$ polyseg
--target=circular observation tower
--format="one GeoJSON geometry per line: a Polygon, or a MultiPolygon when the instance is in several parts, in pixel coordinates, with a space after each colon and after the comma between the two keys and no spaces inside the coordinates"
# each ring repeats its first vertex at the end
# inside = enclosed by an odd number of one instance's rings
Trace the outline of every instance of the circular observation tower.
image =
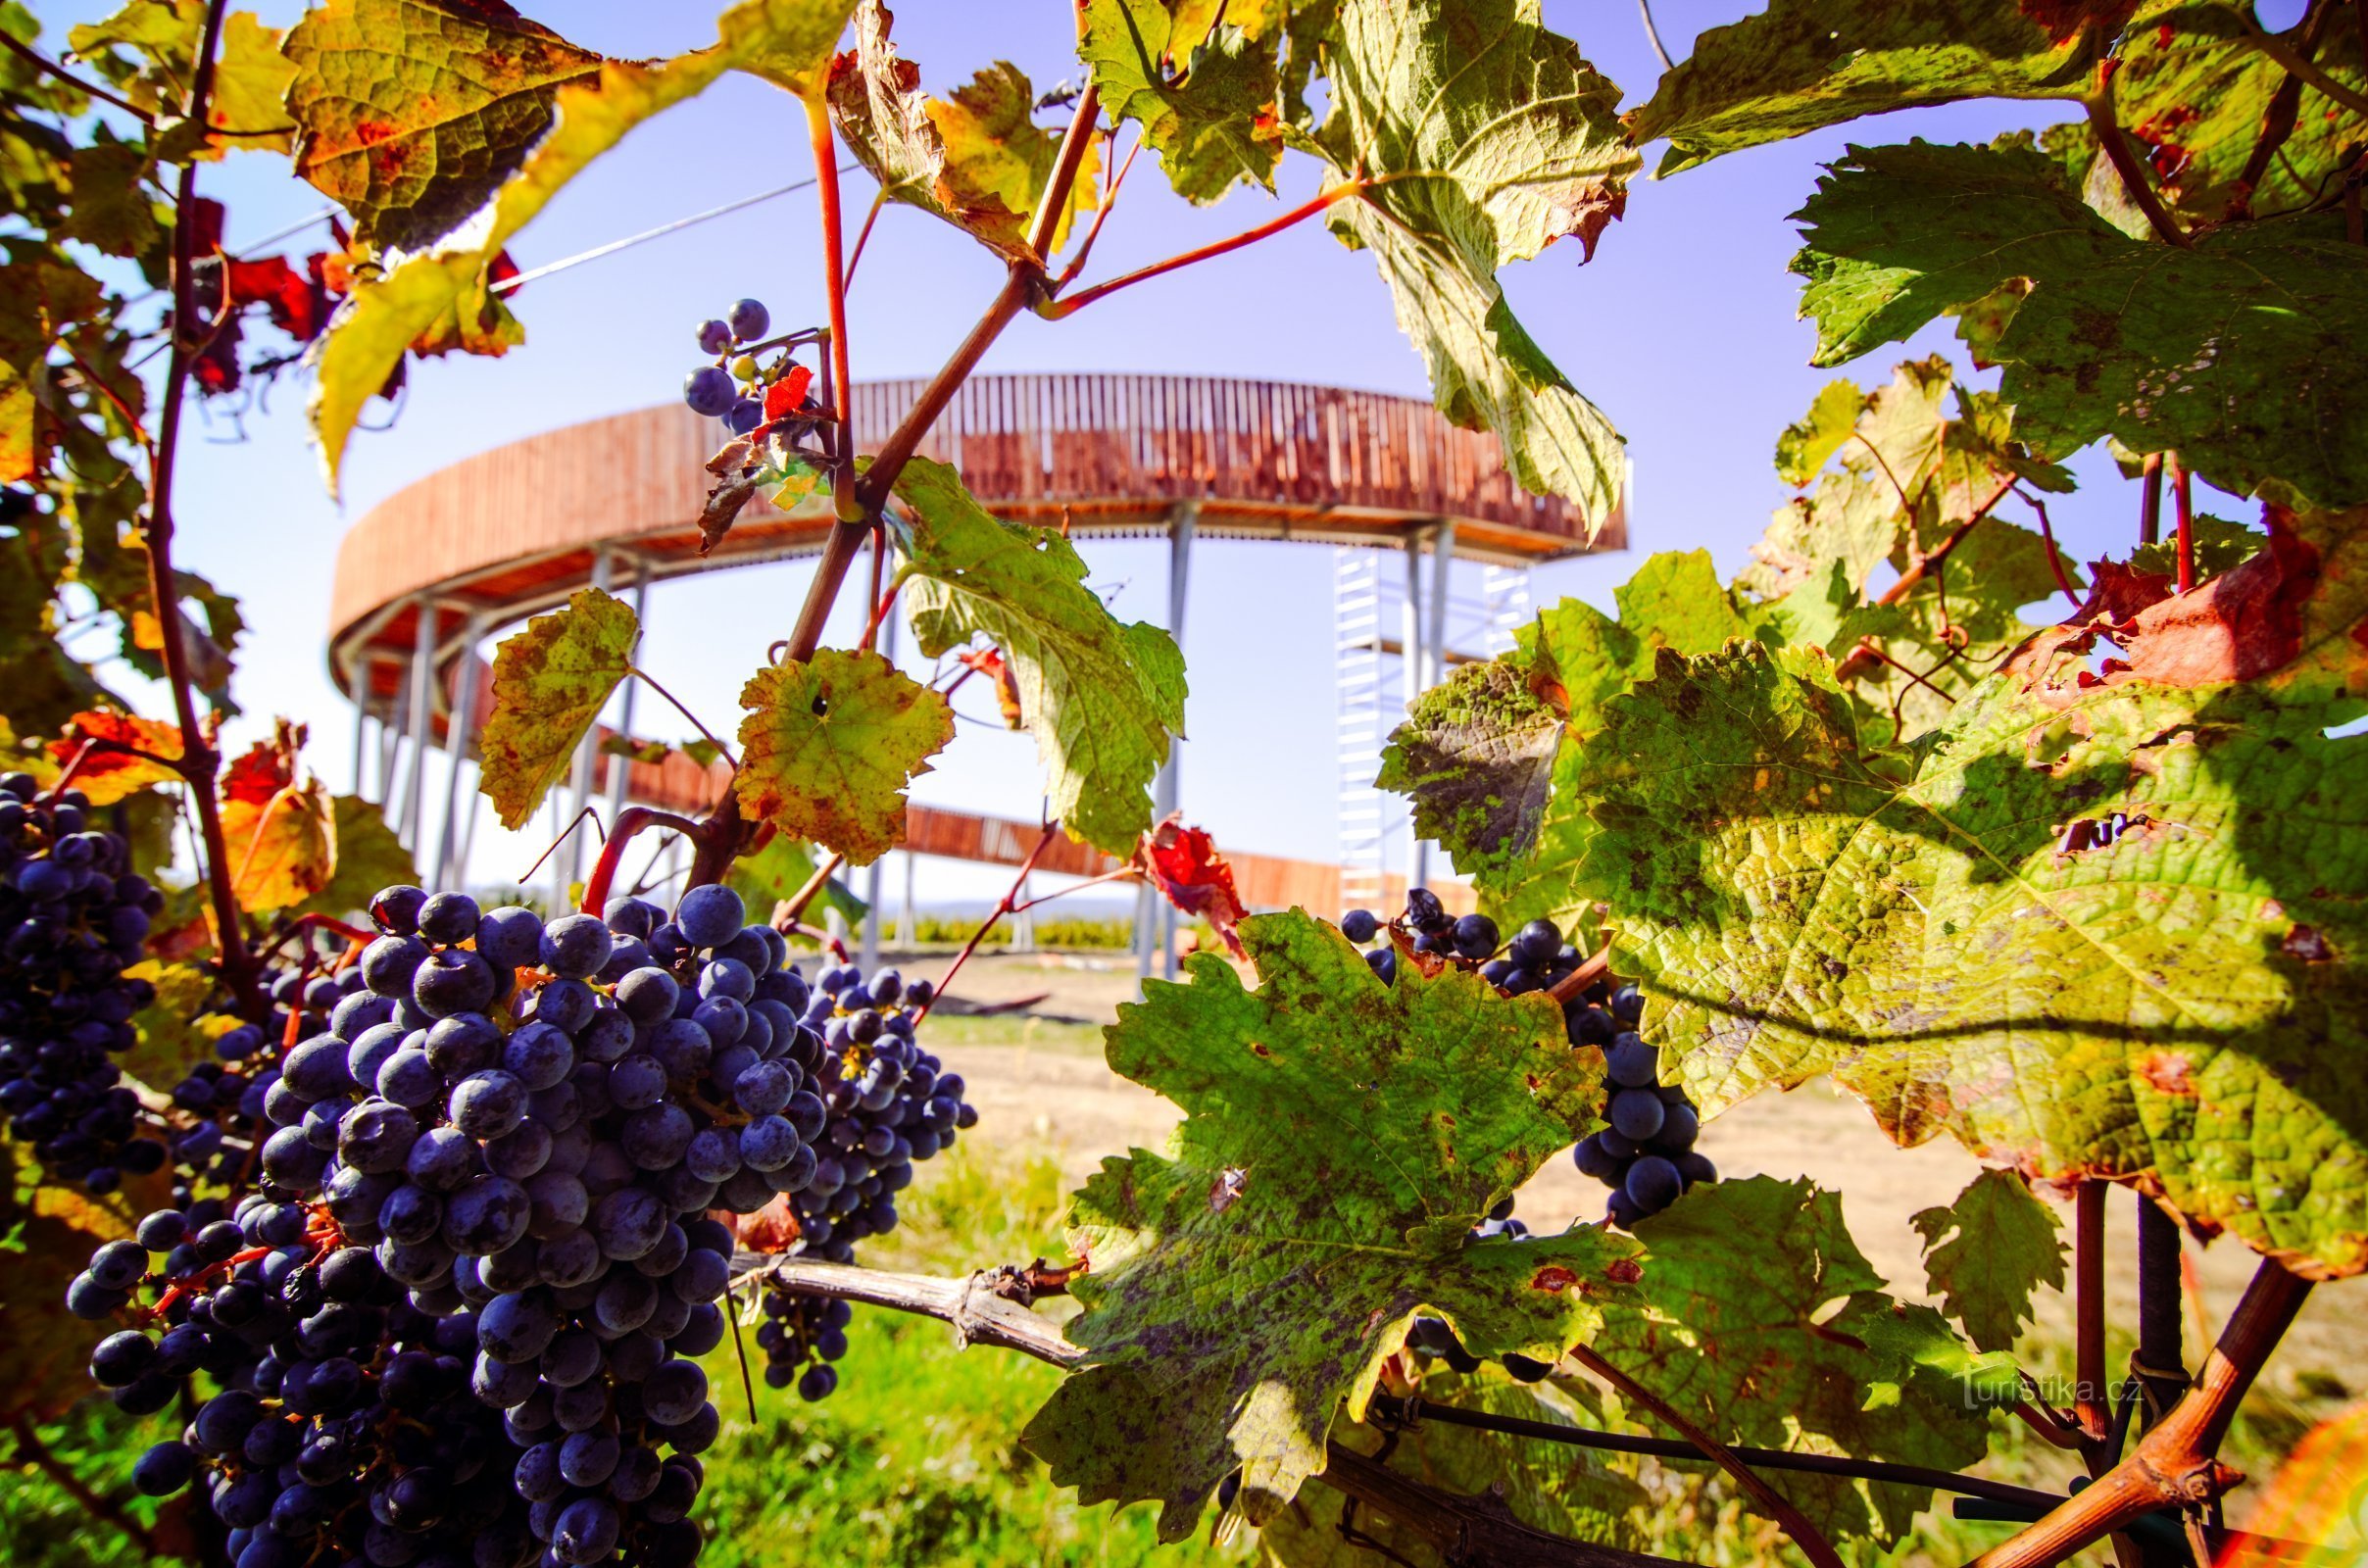
{"type": "MultiPolygon", "coordinates": [[[[1192,542],[1201,537],[1333,545],[1342,852],[1336,863],[1233,856],[1249,903],[1331,908],[1403,895],[1404,878],[1384,875],[1381,851],[1396,811],[1371,787],[1381,745],[1405,703],[1467,655],[1450,646],[1459,638],[1493,654],[1527,614],[1530,564],[1625,545],[1624,507],[1588,541],[1588,518],[1567,501],[1528,495],[1505,472],[1494,434],[1459,429],[1420,399],[1299,383],[1152,374],[1027,373],[974,375],[942,414],[919,452],[953,466],[986,509],[1006,519],[1065,525],[1072,535],[1170,540],[1169,629],[1182,629],[1192,542]],[[1447,561],[1480,562],[1484,588],[1477,603],[1451,596],[1447,561]]],[[[332,680],[358,707],[355,778],[374,760],[377,799],[439,885],[466,859],[478,795],[460,796],[485,705],[482,640],[590,584],[630,596],[647,625],[650,584],[678,575],[742,568],[819,552],[832,524],[826,497],[783,512],[756,499],[709,556],[697,553],[717,425],[673,403],[572,425],[490,449],[420,479],[374,507],[342,540],[332,593],[328,652],[332,680]],[[441,835],[426,840],[427,751],[447,750],[441,835]]],[[[594,737],[577,756],[566,814],[599,796],[691,811],[714,801],[722,776],[674,754],[656,766],[599,753],[594,737]]],[[[1034,842],[1034,825],[913,807],[912,852],[1014,863],[1034,842]]],[[[890,430],[925,385],[910,379],[857,383],[852,416],[860,436],[890,430]]],[[[1110,861],[1062,839],[1046,869],[1090,874],[1110,861]]],[[[633,733],[633,681],[612,701],[616,732],[633,733]]],[[[1161,811],[1177,808],[1173,759],[1157,785],[1161,811]]],[[[576,868],[564,851],[554,874],[562,890],[576,868]]]]}

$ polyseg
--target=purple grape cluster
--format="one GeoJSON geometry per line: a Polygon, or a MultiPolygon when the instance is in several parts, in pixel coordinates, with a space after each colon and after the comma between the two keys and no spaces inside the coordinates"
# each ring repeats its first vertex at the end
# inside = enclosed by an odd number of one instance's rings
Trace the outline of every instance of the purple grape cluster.
{"type": "Polygon", "coordinates": [[[260,1138],[274,1124],[269,1112],[279,1091],[281,1054],[326,1032],[349,1040],[368,1027],[393,1018],[396,1003],[370,992],[358,965],[331,974],[299,967],[265,967],[257,984],[271,1006],[262,1025],[238,1020],[228,999],[216,999],[208,1012],[232,1024],[214,1037],[214,1059],[194,1063],[172,1092],[173,1103],[185,1114],[170,1139],[174,1171],[183,1178],[174,1195],[177,1203],[190,1201],[189,1182],[208,1178],[234,1186],[253,1160],[260,1138]]]}
{"type": "Polygon", "coordinates": [[[140,960],[152,918],[163,909],[163,896],[131,868],[125,840],[95,825],[89,800],[75,790],[45,800],[29,773],[0,773],[0,1108],[12,1137],[27,1145],[50,1176],[103,1194],[118,1188],[124,1173],[145,1174],[162,1168],[168,1153],[161,1140],[146,1136],[139,1098],[122,1079],[117,1056],[137,1041],[131,1017],[155,999],[147,981],[124,979],[123,971],[140,960]]]}
{"type": "MultiPolygon", "coordinates": [[[[1603,1052],[1612,1092],[1605,1111],[1610,1125],[1579,1143],[1572,1153],[1579,1170],[1611,1188],[1607,1217],[1623,1229],[1666,1208],[1694,1185],[1716,1180],[1715,1165],[1694,1148],[1700,1128],[1699,1112],[1680,1086],[1659,1084],[1657,1052],[1639,1035],[1644,1002],[1634,986],[1614,988],[1607,979],[1596,981],[1562,1004],[1570,1044],[1603,1052]]],[[[1576,972],[1584,958],[1552,920],[1532,920],[1500,949],[1497,923],[1486,914],[1449,915],[1435,895],[1420,887],[1411,889],[1398,927],[1410,935],[1410,951],[1468,966],[1506,996],[1553,988],[1576,972]]],[[[1339,923],[1345,937],[1366,951],[1366,961],[1385,982],[1395,981],[1398,955],[1384,923],[1369,909],[1351,909],[1339,923]]],[[[1474,1234],[1481,1238],[1519,1233],[1508,1201],[1474,1234]]]]}
{"type": "MultiPolygon", "coordinates": [[[[834,1262],[853,1262],[857,1242],[888,1232],[897,1224],[896,1195],[912,1184],[915,1162],[931,1158],[976,1123],[976,1111],[962,1101],[965,1083],[916,1041],[916,1022],[935,993],[927,980],[906,982],[894,968],[865,975],[850,964],[822,971],[802,1021],[824,1036],[824,1049],[814,1080],[826,1113],[814,1179],[790,1200],[801,1233],[793,1251],[834,1262]]],[[[846,1303],[810,1301],[782,1292],[767,1292],[763,1301],[769,1319],[758,1336],[768,1356],[766,1379],[775,1388],[795,1387],[808,1400],[823,1397],[836,1388],[835,1360],[845,1351],[846,1303]]]]}
{"type": "MultiPolygon", "coordinates": [[[[128,1313],[138,1324],[104,1342],[92,1371],[127,1410],[162,1409],[196,1369],[212,1374],[229,1404],[143,1461],[143,1486],[169,1493],[202,1475],[216,1516],[240,1536],[238,1568],[288,1568],[319,1561],[501,1568],[622,1561],[659,1568],[695,1562],[701,1537],[689,1514],[718,1419],[696,1357],[719,1345],[734,1238],[708,1210],[751,1211],[814,1182],[833,1102],[867,1130],[910,1102],[915,1081],[891,1049],[860,1053],[880,1067],[851,1080],[805,1018],[814,1003],[777,932],[745,924],[742,901],[723,887],[692,889],[672,915],[638,900],[547,921],[522,906],[482,910],[466,894],[395,887],[372,899],[377,935],[345,979],[272,984],[285,1050],[249,1076],[232,1069],[267,1057],[257,1039],[210,1081],[217,1119],[260,1113],[251,1191],[227,1214],[213,1197],[147,1217],[137,1240],[104,1247],[69,1291],[69,1307],[89,1319],[128,1313]],[[246,1076],[230,1111],[221,1086],[246,1076]]],[[[893,1148],[860,1166],[833,1159],[843,1191],[881,1179],[893,1148]]]]}
{"type": "Polygon", "coordinates": [[[714,362],[697,367],[686,375],[682,392],[687,405],[701,416],[722,418],[734,434],[747,434],[764,420],[764,386],[768,378],[755,357],[756,347],[764,340],[770,324],[769,313],[760,301],[742,298],[721,318],[702,321],[695,331],[700,352],[714,362]]]}

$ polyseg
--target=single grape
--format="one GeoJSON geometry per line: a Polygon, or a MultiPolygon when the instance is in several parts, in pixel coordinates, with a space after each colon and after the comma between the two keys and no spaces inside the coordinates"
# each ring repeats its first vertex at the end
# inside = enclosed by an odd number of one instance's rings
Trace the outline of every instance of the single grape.
{"type": "Polygon", "coordinates": [[[726,318],[735,341],[741,344],[754,343],[764,338],[769,325],[769,315],[765,307],[758,300],[743,298],[733,304],[727,313],[726,318]]]}

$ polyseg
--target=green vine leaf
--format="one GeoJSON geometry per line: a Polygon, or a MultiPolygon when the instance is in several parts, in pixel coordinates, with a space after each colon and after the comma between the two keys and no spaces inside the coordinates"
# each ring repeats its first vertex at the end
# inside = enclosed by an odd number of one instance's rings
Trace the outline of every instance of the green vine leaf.
{"type": "Polygon", "coordinates": [[[861,866],[904,840],[908,782],[931,770],[926,760],[954,738],[952,706],[942,694],[921,685],[875,652],[823,649],[806,662],[786,662],[756,673],[742,690],[741,763],[733,783],[746,815],[795,839],[819,841],[861,866]]]}
{"type": "Polygon", "coordinates": [[[2089,88],[2096,65],[2138,6],[2138,0],[2072,0],[2041,9],[2009,0],[1979,0],[1944,8],[1908,6],[1880,0],[1774,0],[1764,11],[1701,34],[1690,57],[1662,76],[1651,101],[1626,116],[1636,144],[1666,138],[1672,143],[1657,172],[1663,177],[1732,151],[1789,138],[1867,115],[1977,97],[2075,98],[2089,88]]]}
{"type": "Polygon", "coordinates": [[[482,792],[492,801],[503,826],[515,831],[528,819],[565,770],[611,695],[628,673],[641,629],[631,608],[598,588],[585,588],[572,595],[567,609],[538,616],[497,646],[489,710],[480,741],[482,792]]]}
{"type": "Polygon", "coordinates": [[[1336,202],[1327,220],[1343,243],[1372,252],[1395,298],[1399,323],[1426,362],[1437,406],[1454,423],[1498,434],[1508,470],[1527,490],[1572,500],[1599,529],[1619,504],[1625,470],[1620,439],[1601,411],[1579,394],[1513,316],[1495,273],[1504,265],[1536,257],[1556,240],[1574,235],[1585,253],[1624,207],[1626,182],[1639,164],[1615,118],[1619,88],[1592,69],[1572,43],[1542,26],[1537,0],[1343,0],[1320,49],[1334,107],[1308,145],[1331,162],[1340,179],[1364,181],[1356,195],[1336,202]]]}
{"type": "Polygon", "coordinates": [[[2351,1063],[2368,1041],[2358,1005],[2368,924],[2343,890],[2366,871],[2368,765],[2356,741],[2326,737],[2330,710],[2251,685],[2174,688],[2134,679],[2082,684],[2086,662],[2062,660],[2042,679],[1994,676],[1914,751],[1902,779],[1875,771],[1821,657],[1744,645],[1691,661],[1664,651],[1653,677],[1608,703],[1599,742],[1579,751],[1562,808],[1591,825],[1529,884],[1516,917],[1611,900],[1616,909],[1615,971],[1642,977],[1653,1031],[1707,1115],[1764,1088],[1830,1072],[1902,1144],[1949,1132],[1976,1153],[2042,1179],[2100,1178],[2140,1183],[2202,1230],[2220,1229],[2316,1278],[2368,1268],[2368,1104],[2351,1063]]]}
{"type": "Polygon", "coordinates": [[[1270,191],[1283,145],[1276,99],[1281,85],[1274,49],[1278,8],[1268,4],[1247,5],[1217,21],[1205,6],[1177,7],[1168,0],[1088,0],[1080,7],[1078,52],[1113,119],[1137,122],[1176,192],[1197,203],[1213,203],[1245,179],[1270,191]]]}
{"type": "Polygon", "coordinates": [[[298,127],[294,172],[346,210],[361,245],[407,252],[425,249],[466,222],[515,173],[554,125],[561,87],[597,80],[604,61],[502,4],[457,3],[453,0],[330,0],[296,23],[283,48],[298,69],[287,101],[298,127]]]}
{"type": "MultiPolygon", "coordinates": [[[[383,276],[359,281],[315,351],[316,385],[308,410],[328,483],[335,491],[342,453],[366,402],[383,388],[407,352],[500,354],[523,341],[523,331],[492,291],[488,270],[510,240],[576,174],[645,120],[705,90],[729,70],[748,71],[794,91],[814,89],[856,0],[741,0],[720,17],[717,44],[663,62],[600,61],[596,71],[557,82],[550,106],[557,122],[500,181],[481,188],[481,206],[467,214],[467,240],[397,258],[383,276]]],[[[328,86],[314,74],[300,76],[290,98],[328,86]]],[[[421,4],[424,0],[345,0],[349,4],[421,4]]]]}
{"type": "Polygon", "coordinates": [[[907,564],[900,569],[909,616],[924,656],[935,658],[979,638],[999,649],[1018,692],[1024,722],[1037,741],[1050,809],[1071,836],[1125,857],[1153,821],[1148,787],[1182,728],[1186,690],[1182,657],[1167,632],[1143,622],[1120,623],[1085,585],[1086,566],[1069,542],[1052,529],[998,520],[981,508],[949,466],[917,458],[907,463],[894,487],[910,516],[889,519],[907,564]]]}
{"type": "Polygon", "coordinates": [[[129,0],[102,21],[72,27],[67,38],[73,53],[131,104],[159,119],[159,133],[152,148],[170,160],[214,159],[230,150],[287,151],[295,126],[281,99],[296,70],[281,52],[282,31],[264,25],[252,12],[231,12],[223,20],[204,140],[177,119],[184,107],[207,13],[205,0],[129,0]]]}
{"type": "Polygon", "coordinates": [[[1941,1299],[1943,1310],[1962,1325],[1971,1343],[1984,1351],[2007,1351],[2034,1317],[2033,1298],[2041,1285],[2061,1291],[2066,1281],[2060,1220],[2015,1172],[1985,1167],[1949,1205],[1926,1208],[1912,1216],[1911,1223],[1923,1239],[1929,1294],[1941,1299]]]}
{"type": "MultiPolygon", "coordinates": [[[[1966,1355],[1936,1311],[1896,1301],[1848,1233],[1839,1197],[1807,1182],[1757,1177],[1697,1186],[1670,1208],[1636,1227],[1647,1252],[1636,1301],[1608,1314],[1594,1350],[1684,1416],[1726,1443],[1835,1453],[1954,1470],[1972,1465],[1988,1451],[1986,1403],[2020,1396],[2011,1362],[1977,1362],[1966,1355]]],[[[1782,1490],[1830,1537],[1889,1543],[1902,1535],[1930,1493],[1841,1478],[1786,1476],[1782,1490]]]]}
{"type": "Polygon", "coordinates": [[[1086,1500],[1159,1498],[1161,1540],[1190,1534],[1205,1497],[1231,1469],[1242,1468],[1241,1506],[1254,1524],[1273,1516],[1324,1463],[1323,1443],[1339,1408],[1356,1421],[1416,1310],[1436,1310],[1478,1356],[1524,1350],[1552,1357],[1594,1334],[1636,1277],[1633,1244],[1599,1225],[1537,1240],[1473,1242],[1468,1233],[1488,1208],[1596,1120],[1602,1102],[1600,1057],[1569,1048],[1558,1009],[1544,997],[1505,998],[1459,970],[1425,979],[1412,964],[1385,986],[1335,929],[1299,911],[1247,919],[1240,928],[1260,981],[1254,991],[1212,954],[1189,958],[1190,984],[1153,983],[1105,1034],[1114,1069],[1173,1099],[1188,1114],[1165,1152],[1111,1157],[1073,1199],[1071,1246],[1092,1264],[1071,1286],[1085,1309],[1066,1330],[1088,1357],[1030,1422],[1022,1441],[1086,1500]]]}
{"type": "MultiPolygon", "coordinates": [[[[855,15],[855,48],[832,59],[826,87],[833,122],[857,158],[891,199],[919,208],[955,224],[1011,261],[1029,258],[1027,237],[1037,204],[1057,162],[1061,135],[1033,122],[1034,88],[1023,72],[1000,61],[943,100],[920,91],[918,65],[901,58],[889,37],[894,14],[879,0],[861,0],[855,15]]],[[[1057,252],[1074,217],[1093,208],[1098,198],[1093,172],[1098,144],[1091,144],[1051,245],[1057,252]]]]}
{"type": "Polygon", "coordinates": [[[2060,458],[2108,433],[2142,452],[2175,448],[2197,473],[2243,495],[2277,477],[2321,506],[2368,501],[2368,408],[2352,378],[2326,373],[2368,329],[2368,252],[2343,242],[2340,218],[2304,218],[2220,229],[2183,249],[2127,237],[2082,202],[2047,156],[2026,148],[1914,144],[1855,149],[1832,168],[1800,215],[1806,244],[1792,266],[1805,278],[1801,311],[1819,323],[1818,364],[1837,364],[1943,317],[1987,308],[2003,325],[1985,325],[1981,356],[2004,367],[1998,397],[2013,408],[2018,434],[2040,455],[2060,458]],[[1997,297],[2010,284],[2025,291],[2018,304],[1997,297]]]}
{"type": "MultiPolygon", "coordinates": [[[[817,870],[819,862],[808,845],[775,832],[758,851],[734,860],[725,880],[757,916],[805,888],[817,870]]],[[[809,907],[812,912],[835,907],[853,927],[868,912],[869,905],[850,891],[843,878],[829,879],[809,907]]]]}
{"type": "Polygon", "coordinates": [[[240,1026],[241,1021],[232,1011],[212,1009],[220,995],[220,981],[202,963],[145,960],[125,970],[126,978],[146,980],[155,988],[155,1000],[132,1018],[138,1042],[119,1058],[123,1072],[161,1093],[170,1094],[199,1062],[221,1061],[214,1048],[217,1040],[240,1026]]]}

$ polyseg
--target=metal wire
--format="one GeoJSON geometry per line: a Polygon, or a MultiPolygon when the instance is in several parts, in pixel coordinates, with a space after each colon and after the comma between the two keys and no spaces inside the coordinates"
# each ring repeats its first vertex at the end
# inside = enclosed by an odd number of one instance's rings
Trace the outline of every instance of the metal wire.
{"type": "MultiPolygon", "coordinates": [[[[715,207],[516,274],[493,285],[491,293],[505,295],[527,283],[743,209],[815,185],[818,176],[809,175],[804,178],[715,207]]],[[[851,165],[840,168],[839,173],[851,172],[859,166],[851,165]]]]}

